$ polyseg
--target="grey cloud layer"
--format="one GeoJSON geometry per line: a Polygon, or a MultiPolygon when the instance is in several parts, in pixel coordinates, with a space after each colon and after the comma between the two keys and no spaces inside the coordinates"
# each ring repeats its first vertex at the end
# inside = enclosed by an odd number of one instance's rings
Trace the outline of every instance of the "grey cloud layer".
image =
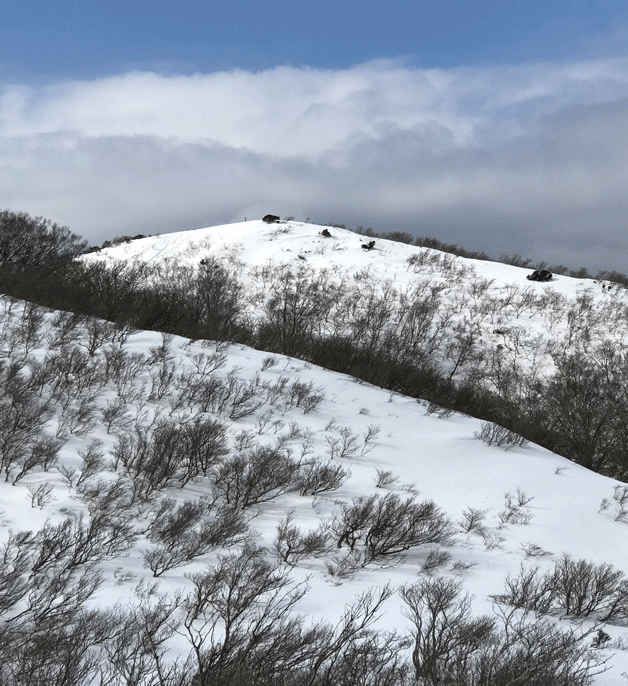
{"type": "Polygon", "coordinates": [[[187,77],[166,77],[150,73],[133,73],[95,81],[58,84],[35,90],[22,86],[5,86],[0,93],[0,206],[51,217],[96,243],[119,234],[166,232],[251,217],[270,212],[427,234],[491,252],[518,252],[555,262],[628,270],[622,257],[628,247],[627,211],[628,60],[616,59],[558,65],[544,64],[502,68],[439,70],[410,69],[393,62],[373,62],[336,72],[282,67],[258,73],[236,71],[187,77]]]}

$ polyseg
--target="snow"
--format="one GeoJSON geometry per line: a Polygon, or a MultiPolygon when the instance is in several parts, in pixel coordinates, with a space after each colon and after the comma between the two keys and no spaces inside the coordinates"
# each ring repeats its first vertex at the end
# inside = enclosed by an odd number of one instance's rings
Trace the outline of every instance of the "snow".
{"type": "MultiPolygon", "coordinates": [[[[259,220],[144,238],[117,245],[86,256],[85,260],[109,263],[147,264],[156,268],[174,264],[200,270],[202,258],[216,257],[235,270],[251,296],[247,314],[253,320],[258,319],[262,303],[269,301],[268,285],[260,275],[261,268],[282,266],[307,276],[323,275],[323,283],[348,285],[366,293],[392,299],[401,310],[408,297],[422,298],[434,293],[438,302],[437,316],[445,330],[454,331],[457,325],[466,326],[473,321],[476,346],[501,346],[524,367],[538,362],[545,374],[550,374],[554,366],[552,351],[569,349],[574,335],[581,333],[579,327],[586,324],[591,343],[613,340],[623,345],[628,336],[628,291],[616,285],[558,275],[548,283],[531,282],[525,278],[532,270],[499,263],[462,258],[431,249],[378,239],[373,250],[363,250],[360,245],[373,239],[339,228],[329,227],[330,237],[322,236],[325,227],[293,221],[271,224],[259,220]],[[591,313],[586,323],[584,317],[590,309],[591,313]]],[[[443,367],[453,369],[453,360],[441,351],[443,367]]]]}
{"type": "MultiPolygon", "coordinates": [[[[487,445],[476,437],[483,425],[479,420],[456,413],[444,418],[428,411],[427,404],[279,354],[276,365],[261,371],[268,353],[238,345],[224,346],[174,337],[169,345],[177,372],[194,369],[193,356],[222,350],[228,361],[217,373],[222,379],[233,368],[242,379],[274,382],[283,375],[322,388],[323,402],[310,414],[295,406],[284,412],[267,404],[251,416],[228,423],[232,446],[239,431],[251,430],[255,441],[269,445],[294,422],[310,435],[313,457],[324,462],[330,458],[328,438],[339,437],[338,429],[347,426],[360,442],[371,425],[381,428],[372,450],[338,460],[352,475],[338,490],[310,497],[289,493],[259,507],[259,514],[251,523],[261,543],[271,549],[277,523],[291,510],[303,531],[313,529],[356,496],[393,492],[435,502],[456,523],[468,507],[487,510],[485,525],[493,535],[504,537],[501,545],[489,550],[479,535],[458,532],[450,549],[451,560],[439,573],[461,580],[465,591],[473,595],[476,613],[491,613],[491,595],[501,592],[507,574],[516,575],[521,565],[537,564],[548,569],[562,553],[628,570],[628,524],[615,520],[613,507],[599,513],[601,500],[611,499],[616,481],[589,471],[534,444],[506,449],[487,445]],[[506,492],[516,497],[517,489],[533,498],[522,510],[532,515],[528,524],[500,524],[506,492]],[[256,417],[269,408],[285,426],[276,434],[270,429],[259,436],[256,417]],[[375,487],[377,470],[390,470],[400,478],[385,490],[375,487]],[[522,546],[532,543],[550,554],[528,559],[522,546]],[[456,562],[473,565],[463,571],[451,569],[456,562]]],[[[412,287],[420,277],[408,264],[408,257],[434,251],[377,239],[375,251],[361,250],[360,243],[369,239],[331,227],[332,238],[321,237],[321,226],[295,222],[268,225],[258,220],[242,223],[134,240],[93,254],[84,259],[162,264],[171,261],[196,267],[204,255],[232,255],[245,279],[251,279],[251,269],[268,263],[305,264],[313,271],[325,269],[337,277],[368,269],[375,284],[388,280],[399,290],[412,287]]],[[[337,619],[346,603],[365,589],[389,583],[396,587],[416,581],[430,548],[411,549],[399,565],[387,569],[370,564],[346,580],[330,576],[323,559],[302,560],[291,573],[296,581],[308,578],[311,589],[297,608],[313,618],[337,619]]],[[[1,543],[11,530],[40,529],[47,520],[60,522],[66,510],[79,511],[83,506],[55,468],[48,473],[32,472],[15,485],[0,482],[1,543]],[[39,508],[30,506],[29,484],[52,483],[54,500],[39,508]]],[[[613,297],[625,302],[625,293],[610,296],[592,281],[558,276],[548,285],[525,281],[528,269],[455,257],[452,262],[467,270],[463,284],[483,279],[491,281],[486,294],[501,298],[510,286],[529,290],[538,296],[551,291],[571,303],[585,291],[601,309],[613,297]]],[[[106,606],[131,600],[138,580],[155,581],[140,556],[147,543],[142,539],[121,557],[100,564],[106,578],[97,601],[106,606]],[[132,575],[125,581],[120,572],[132,575]]],[[[482,321],[485,340],[501,341],[492,329],[519,326],[546,339],[561,337],[568,328],[563,318],[552,324],[540,310],[496,322],[482,321]]],[[[87,435],[71,435],[61,451],[59,465],[80,466],[77,452],[94,439],[101,440],[108,455],[116,442],[99,419],[87,435]]],[[[160,592],[171,594],[190,585],[186,575],[216,561],[219,550],[164,574],[158,580],[160,592]]],[[[147,358],[164,340],[158,332],[135,332],[121,346],[127,353],[140,353],[147,358]]],[[[621,673],[628,670],[628,652],[616,651],[611,670],[598,677],[596,683],[613,686],[625,683],[621,673]]],[[[379,626],[393,629],[407,624],[398,595],[387,601],[379,626]]],[[[170,412],[168,397],[152,400],[145,391],[141,400],[127,406],[128,414],[170,412]]],[[[31,359],[42,359],[49,352],[46,341],[54,336],[53,317],[48,315],[37,347],[29,353],[31,359]]],[[[200,497],[207,487],[199,478],[174,495],[180,499],[200,497]]],[[[108,381],[95,401],[99,409],[116,398],[115,385],[108,381]]],[[[151,389],[150,365],[133,379],[135,389],[151,389]]],[[[626,334],[610,322],[600,335],[622,336],[626,334]]],[[[605,627],[614,639],[624,635],[623,627],[605,627]]],[[[14,305],[7,322],[20,319],[21,305],[14,305]]],[[[292,439],[288,445],[298,454],[304,440],[292,439]]],[[[54,434],[58,409],[48,428],[54,434]]],[[[434,270],[427,278],[439,279],[434,270]]]]}

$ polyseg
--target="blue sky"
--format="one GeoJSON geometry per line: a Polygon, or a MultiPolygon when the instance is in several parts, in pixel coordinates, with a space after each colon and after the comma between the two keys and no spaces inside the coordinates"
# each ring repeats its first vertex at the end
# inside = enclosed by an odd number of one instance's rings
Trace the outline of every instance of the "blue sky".
{"type": "Polygon", "coordinates": [[[54,0],[46,4],[37,0],[9,0],[3,4],[0,38],[3,75],[10,80],[12,74],[25,78],[92,78],[137,68],[180,73],[204,72],[236,68],[258,70],[280,65],[341,68],[379,58],[402,58],[421,68],[549,60],[578,59],[616,54],[626,48],[619,37],[628,20],[626,4],[617,0],[567,0],[512,2],[505,0],[442,0],[438,2],[351,0],[308,2],[202,0],[177,2],[54,0]]]}
{"type": "Polygon", "coordinates": [[[0,206],[48,217],[97,243],[119,234],[160,233],[233,221],[268,213],[429,235],[495,254],[517,252],[550,262],[628,270],[628,209],[626,205],[628,122],[628,10],[618,0],[530,2],[444,0],[438,3],[372,2],[115,2],[7,0],[3,5],[0,27],[0,206]]]}

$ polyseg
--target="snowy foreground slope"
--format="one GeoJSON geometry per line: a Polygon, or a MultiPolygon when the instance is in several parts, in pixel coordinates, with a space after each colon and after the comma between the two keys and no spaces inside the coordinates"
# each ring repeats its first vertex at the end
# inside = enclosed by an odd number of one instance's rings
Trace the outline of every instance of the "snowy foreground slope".
{"type": "MultiPolygon", "coordinates": [[[[549,571],[563,553],[628,571],[628,530],[616,497],[618,483],[531,444],[505,449],[479,440],[483,422],[467,416],[434,411],[426,404],[281,355],[273,355],[242,346],[190,340],[156,333],[120,329],[107,323],[44,311],[0,298],[0,322],[3,383],[12,379],[33,392],[30,401],[45,414],[37,436],[58,441],[47,463],[4,451],[0,501],[3,544],[14,533],[62,523],[70,515],[88,514],[91,498],[98,500],[111,484],[142,472],[128,455],[163,426],[187,427],[202,421],[218,422],[224,430],[224,455],[218,454],[206,470],[185,476],[175,470],[156,490],[128,496],[127,523],[136,529],[126,543],[96,561],[103,582],[89,602],[95,608],[136,603],[138,585],[157,584],[152,597],[190,593],[190,575],[216,563],[229,549],[216,547],[153,575],[149,552],[157,547],[150,526],[167,496],[179,503],[208,497],[217,483],[215,473],[232,458],[268,448],[306,469],[308,465],[324,464],[342,468],[345,476],[337,488],[310,495],[295,482],[276,486],[256,502],[244,504],[249,534],[274,560],[278,524],[289,515],[302,532],[333,529],[333,518],[359,497],[395,495],[433,502],[451,522],[454,534],[448,545],[430,544],[411,547],[400,556],[382,557],[352,567],[348,546],[338,547],[331,532],[327,548],[285,567],[295,581],[308,581],[309,591],[294,608],[312,619],[339,620],[344,607],[363,591],[388,584],[394,589],[432,575],[458,580],[472,597],[475,614],[493,613],[492,595],[503,593],[505,579],[535,565],[549,571]],[[465,532],[465,515],[471,508],[485,513],[480,526],[465,532]]],[[[275,225],[248,223],[139,240],[100,252],[90,259],[136,259],[155,264],[175,259],[195,266],[208,254],[230,255],[243,273],[276,259],[334,272],[337,277],[369,268],[375,282],[389,279],[397,289],[410,288],[419,277],[408,257],[435,252],[379,240],[375,251],[362,251],[358,236],[334,228],[330,239],[321,238],[321,228],[305,224],[275,225]]],[[[551,288],[568,302],[588,292],[601,309],[624,295],[610,296],[599,284],[561,277],[550,286],[525,282],[526,270],[453,258],[470,284],[492,279],[485,289],[502,299],[512,283],[541,297],[551,288]]],[[[486,314],[482,335],[497,342],[505,338],[492,329],[527,325],[542,337],[563,341],[571,325],[534,305],[525,310],[486,314]]],[[[598,654],[610,657],[610,669],[596,678],[597,685],[620,686],[628,669],[624,620],[603,624],[611,639],[598,654]]],[[[410,626],[400,597],[396,592],[384,604],[377,627],[401,631],[410,626]]],[[[169,657],[184,659],[190,649],[182,633],[175,633],[168,641],[169,657]]],[[[429,279],[450,278],[433,259],[429,279]]],[[[24,612],[28,599],[24,597],[3,619],[24,612]]],[[[595,614],[581,621],[584,631],[594,626],[595,614]]],[[[471,285],[463,308],[474,303],[471,285]]],[[[620,337],[625,334],[609,324],[608,333],[620,337]]],[[[561,626],[577,626],[564,617],[561,626]]]]}

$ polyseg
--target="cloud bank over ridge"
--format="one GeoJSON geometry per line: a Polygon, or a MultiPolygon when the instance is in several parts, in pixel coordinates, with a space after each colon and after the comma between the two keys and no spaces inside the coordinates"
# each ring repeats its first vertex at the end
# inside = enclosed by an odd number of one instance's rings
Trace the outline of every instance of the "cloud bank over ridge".
{"type": "Polygon", "coordinates": [[[272,212],[320,221],[337,221],[433,236],[494,254],[517,252],[553,262],[628,270],[623,258],[628,248],[627,219],[628,58],[612,58],[569,63],[423,70],[392,61],[375,61],[340,70],[282,67],[258,72],[232,71],[172,77],[146,72],[33,87],[17,84],[0,85],[0,206],[42,215],[67,225],[94,243],[122,234],[167,232],[232,221],[272,212]]]}

